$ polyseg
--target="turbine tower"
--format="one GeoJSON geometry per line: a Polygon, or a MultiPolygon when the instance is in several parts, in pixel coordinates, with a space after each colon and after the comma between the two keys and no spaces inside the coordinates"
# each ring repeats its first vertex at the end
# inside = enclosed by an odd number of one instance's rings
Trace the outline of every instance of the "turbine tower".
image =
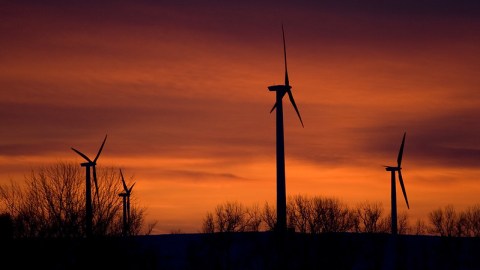
{"type": "Polygon", "coordinates": [[[391,224],[391,229],[392,235],[397,235],[397,215],[396,194],[396,185],[395,172],[398,172],[399,181],[400,183],[407,207],[409,210],[409,205],[405,188],[402,176],[401,169],[401,165],[402,159],[405,140],[406,133],[405,131],[402,141],[397,160],[397,167],[391,166],[385,166],[387,171],[391,171],[391,219],[392,217],[391,224]]]}
{"type": "Polygon", "coordinates": [[[93,213],[92,209],[91,188],[91,182],[90,167],[93,171],[93,178],[96,190],[97,199],[99,203],[98,190],[98,186],[96,172],[96,163],[98,159],[106,141],[108,135],[106,135],[96,156],[93,161],[83,153],[72,147],[71,149],[84,158],[88,162],[81,163],[81,166],[86,168],[86,227],[86,235],[89,239],[92,235],[93,213]]]}
{"type": "Polygon", "coordinates": [[[124,192],[119,193],[119,196],[122,197],[123,205],[123,234],[124,236],[128,235],[130,222],[130,197],[133,187],[135,183],[129,188],[127,186],[125,182],[123,174],[121,169],[120,168],[120,173],[124,190],[124,192]]]}
{"type": "Polygon", "coordinates": [[[276,91],[276,101],[270,113],[276,109],[276,151],[277,185],[277,219],[276,230],[284,233],[287,229],[286,218],[286,195],[285,172],[284,134],[282,99],[285,94],[288,94],[290,100],[298,116],[303,128],[303,122],[293,97],[289,83],[287,65],[286,51],[284,29],[282,23],[282,32],[284,52],[285,78],[285,85],[278,85],[268,86],[268,91],[276,91]]]}

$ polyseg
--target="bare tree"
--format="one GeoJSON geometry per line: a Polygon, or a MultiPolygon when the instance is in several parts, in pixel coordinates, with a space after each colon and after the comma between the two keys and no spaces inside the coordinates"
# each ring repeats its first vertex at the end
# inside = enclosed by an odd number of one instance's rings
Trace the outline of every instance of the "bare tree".
{"type": "Polygon", "coordinates": [[[5,213],[9,213],[12,216],[18,215],[20,212],[20,204],[23,200],[24,194],[22,189],[18,183],[11,180],[9,185],[0,185],[0,201],[3,205],[5,209],[5,213]]]}
{"type": "Polygon", "coordinates": [[[315,209],[315,213],[320,213],[320,216],[317,215],[316,219],[319,221],[319,232],[344,232],[352,230],[353,224],[352,217],[353,215],[347,206],[338,199],[334,198],[323,198],[315,197],[314,200],[315,209]],[[319,207],[323,208],[319,210],[316,209],[319,207]]]}
{"type": "Polygon", "coordinates": [[[230,232],[243,231],[245,227],[245,221],[244,223],[245,215],[245,210],[242,204],[235,202],[230,202],[230,201],[223,204],[217,205],[215,212],[215,228],[220,232],[230,232]]]}
{"type": "Polygon", "coordinates": [[[424,235],[428,233],[429,229],[426,223],[422,219],[418,219],[415,224],[414,230],[414,234],[417,235],[424,235]]]}
{"type": "Polygon", "coordinates": [[[224,204],[218,205],[216,209],[216,213],[218,228],[219,232],[233,232],[244,231],[246,226],[245,219],[245,215],[246,211],[243,205],[237,202],[227,202],[224,204]]]}
{"type": "Polygon", "coordinates": [[[437,234],[443,236],[447,235],[444,229],[444,215],[443,211],[440,207],[439,209],[433,211],[429,213],[429,220],[433,227],[429,229],[429,232],[433,234],[437,234]]]}
{"type": "MultiPolygon", "coordinates": [[[[288,198],[287,205],[287,221],[289,226],[298,232],[315,234],[331,232],[349,232],[386,233],[391,232],[391,215],[384,216],[382,204],[378,202],[370,202],[366,201],[359,204],[354,208],[350,208],[337,198],[326,198],[318,196],[310,197],[303,195],[296,195],[288,198]]],[[[476,205],[458,214],[450,204],[443,209],[441,208],[430,213],[430,222],[434,226],[430,227],[422,220],[418,220],[414,226],[410,225],[408,213],[404,211],[399,213],[397,217],[398,234],[410,234],[423,235],[429,233],[445,236],[478,236],[480,232],[480,205],[476,205]]],[[[205,232],[240,231],[257,231],[261,228],[271,231],[275,230],[276,216],[275,208],[266,203],[261,211],[256,205],[250,208],[244,206],[237,202],[228,202],[217,207],[214,214],[208,212],[201,230],[205,232]]]]}
{"type": "MultiPolygon", "coordinates": [[[[397,214],[397,233],[400,234],[406,234],[410,233],[411,229],[408,222],[408,215],[406,212],[402,212],[397,214]]],[[[386,233],[391,232],[391,228],[392,224],[391,214],[388,214],[387,216],[381,219],[379,227],[378,232],[386,233]]]]}
{"type": "Polygon", "coordinates": [[[452,237],[453,236],[459,236],[463,233],[459,226],[460,220],[459,216],[452,205],[448,205],[444,207],[444,209],[440,208],[429,213],[429,217],[430,221],[433,226],[430,230],[431,233],[436,235],[452,237]]]}
{"type": "Polygon", "coordinates": [[[297,195],[289,198],[287,207],[288,219],[289,225],[295,228],[296,231],[303,233],[309,232],[313,234],[331,232],[340,232],[353,231],[357,222],[355,213],[350,210],[347,205],[343,203],[337,198],[326,198],[317,196],[313,197],[309,197],[304,195],[297,195]]]}
{"type": "Polygon", "coordinates": [[[262,214],[257,204],[250,207],[245,207],[242,203],[229,201],[225,203],[217,205],[214,213],[207,212],[206,216],[203,221],[201,231],[204,233],[225,232],[259,231],[262,223],[262,214]]]}
{"type": "Polygon", "coordinates": [[[276,209],[272,206],[269,205],[267,201],[264,206],[263,212],[262,215],[262,220],[265,224],[267,230],[272,231],[275,229],[276,225],[276,209]]]}
{"type": "Polygon", "coordinates": [[[205,217],[202,226],[202,232],[205,233],[214,233],[215,231],[215,224],[214,217],[212,213],[208,212],[205,217]]]}
{"type": "Polygon", "coordinates": [[[25,215],[26,209],[24,209],[23,204],[25,200],[25,193],[18,183],[11,180],[9,185],[0,185],[0,201],[3,205],[5,209],[5,213],[9,215],[12,220],[13,225],[14,229],[14,235],[23,235],[27,227],[21,220],[25,219],[25,215]]]}
{"type": "MultiPolygon", "coordinates": [[[[83,237],[85,233],[85,180],[84,171],[75,163],[60,162],[32,170],[30,174],[25,177],[25,185],[21,187],[15,184],[0,187],[0,198],[8,212],[14,219],[16,237],[83,237]]],[[[93,208],[94,218],[93,230],[96,235],[119,235],[121,231],[121,201],[117,195],[121,189],[121,182],[120,177],[113,168],[99,168],[98,175],[99,192],[93,194],[93,208]]],[[[132,221],[131,228],[134,233],[138,232],[142,226],[144,215],[144,209],[137,207],[135,203],[132,208],[132,221]]]]}
{"type": "Polygon", "coordinates": [[[154,220],[152,221],[146,225],[145,233],[143,234],[147,235],[151,235],[153,230],[156,226],[158,224],[158,220],[154,220]]]}
{"type": "Polygon", "coordinates": [[[308,230],[308,226],[310,222],[312,215],[312,202],[307,196],[303,195],[296,195],[288,198],[287,207],[287,214],[289,227],[293,228],[297,231],[301,233],[306,233],[308,230]]]}
{"type": "Polygon", "coordinates": [[[411,230],[408,220],[408,215],[406,212],[402,212],[397,215],[398,228],[398,234],[409,234],[411,230]]]}
{"type": "Polygon", "coordinates": [[[356,210],[356,213],[360,222],[359,231],[364,232],[371,233],[384,232],[384,228],[382,228],[381,223],[381,218],[383,211],[383,207],[381,203],[371,203],[367,201],[359,204],[356,210]]]}
{"type": "Polygon", "coordinates": [[[258,204],[254,204],[253,206],[249,207],[246,208],[246,230],[248,231],[252,231],[256,232],[260,231],[260,229],[262,222],[262,214],[258,204]]]}
{"type": "Polygon", "coordinates": [[[465,227],[465,235],[468,236],[476,237],[480,237],[480,203],[475,205],[467,208],[463,214],[464,221],[465,227]]]}

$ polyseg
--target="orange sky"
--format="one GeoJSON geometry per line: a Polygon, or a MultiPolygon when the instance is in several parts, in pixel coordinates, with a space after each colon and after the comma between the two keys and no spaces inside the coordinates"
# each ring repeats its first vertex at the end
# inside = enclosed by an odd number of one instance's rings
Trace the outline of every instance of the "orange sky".
{"type": "MultiPolygon", "coordinates": [[[[337,197],[352,205],[366,200],[383,202],[385,212],[389,212],[390,176],[381,165],[394,165],[403,133],[407,131],[403,174],[411,208],[408,212],[412,219],[423,218],[432,210],[450,203],[459,208],[479,203],[480,115],[480,10],[475,1],[406,1],[393,5],[372,1],[313,4],[307,1],[288,3],[248,1],[238,5],[214,1],[198,4],[158,4],[148,1],[102,3],[63,4],[59,1],[34,2],[18,1],[0,7],[0,61],[0,183],[23,180],[23,175],[32,168],[60,160],[81,162],[69,148],[73,146],[93,156],[107,132],[109,136],[98,166],[118,166],[136,180],[135,196],[148,210],[147,220],[159,220],[155,233],[166,233],[179,229],[185,232],[198,232],[205,213],[226,200],[236,200],[248,205],[275,201],[275,114],[269,114],[275,95],[267,90],[268,85],[283,83],[283,61],[280,23],[285,24],[290,83],[305,126],[301,127],[293,109],[285,99],[285,138],[287,195],[304,194],[337,197]]],[[[398,211],[405,211],[406,207],[399,192],[398,211]]]]}

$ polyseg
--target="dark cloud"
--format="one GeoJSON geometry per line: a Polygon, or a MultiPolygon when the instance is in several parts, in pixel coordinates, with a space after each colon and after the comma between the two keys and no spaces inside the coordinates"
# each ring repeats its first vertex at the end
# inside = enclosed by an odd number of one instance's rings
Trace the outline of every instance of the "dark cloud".
{"type": "Polygon", "coordinates": [[[404,156],[408,157],[410,163],[414,163],[418,166],[426,165],[430,166],[449,167],[469,167],[473,168],[478,167],[478,160],[480,156],[480,140],[478,136],[480,128],[476,123],[477,122],[476,115],[480,115],[480,111],[476,109],[471,110],[447,111],[431,116],[421,116],[411,119],[400,118],[398,123],[394,122],[378,122],[376,127],[364,127],[355,131],[359,136],[358,151],[369,153],[373,156],[391,156],[391,161],[395,161],[398,152],[403,134],[403,132],[407,132],[404,156]]]}
{"type": "MultiPolygon", "coordinates": [[[[270,143],[265,133],[267,129],[258,126],[258,115],[262,115],[265,120],[270,118],[267,107],[255,102],[216,99],[209,96],[189,97],[172,95],[177,89],[170,91],[148,84],[124,84],[120,83],[110,84],[100,83],[92,86],[85,91],[63,91],[64,86],[43,83],[37,84],[33,83],[16,85],[11,83],[18,101],[0,102],[1,125],[8,128],[1,135],[3,153],[11,155],[46,155],[69,151],[70,147],[95,150],[105,134],[109,135],[106,147],[113,155],[182,156],[194,157],[206,155],[221,156],[237,159],[264,155],[264,147],[270,143]],[[136,90],[125,90],[133,87],[136,90]]],[[[83,87],[66,82],[75,89],[83,87]]]]}
{"type": "Polygon", "coordinates": [[[239,176],[232,173],[217,173],[205,171],[185,170],[165,170],[159,172],[158,175],[160,177],[165,181],[169,181],[170,178],[172,182],[173,181],[179,181],[176,179],[190,179],[193,181],[207,181],[230,180],[247,180],[244,178],[239,176]]]}

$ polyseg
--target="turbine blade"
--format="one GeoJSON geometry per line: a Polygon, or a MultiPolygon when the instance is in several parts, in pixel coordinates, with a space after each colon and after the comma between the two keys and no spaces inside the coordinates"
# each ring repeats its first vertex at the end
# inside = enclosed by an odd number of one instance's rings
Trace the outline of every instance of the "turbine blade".
{"type": "Polygon", "coordinates": [[[87,156],[79,151],[72,147],[71,149],[81,156],[85,159],[90,162],[92,162],[87,156]]]}
{"type": "Polygon", "coordinates": [[[128,192],[128,189],[126,183],[125,183],[123,174],[121,169],[120,168],[120,173],[123,186],[125,191],[128,192]]]}
{"type": "Polygon", "coordinates": [[[401,171],[400,169],[398,172],[399,176],[399,180],[402,190],[407,206],[408,210],[409,209],[409,205],[406,192],[402,176],[401,171]]]}
{"type": "Polygon", "coordinates": [[[96,157],[95,158],[93,162],[96,162],[100,155],[101,151],[102,151],[107,138],[107,135],[106,135],[100,148],[98,152],[96,157]]]}
{"type": "Polygon", "coordinates": [[[304,126],[304,125],[298,109],[294,100],[293,96],[291,92],[291,90],[286,91],[288,92],[289,98],[299,118],[302,125],[303,128],[304,126]]]}
{"type": "Polygon", "coordinates": [[[399,169],[401,166],[402,159],[403,155],[403,152],[405,140],[406,133],[405,131],[402,141],[401,146],[399,152],[398,159],[397,157],[397,162],[399,169]]]}
{"type": "Polygon", "coordinates": [[[93,177],[96,190],[96,195],[98,204],[100,207],[99,195],[99,191],[96,172],[96,167],[95,165],[91,167],[93,167],[93,177]]]}
{"type": "Polygon", "coordinates": [[[286,48],[285,37],[283,23],[282,24],[282,35],[283,39],[284,55],[285,72],[285,85],[288,86],[289,86],[288,72],[287,69],[287,63],[286,48]]]}
{"type": "MultiPolygon", "coordinates": [[[[270,112],[271,114],[273,112],[277,105],[277,101],[272,108],[270,112]]],[[[281,98],[283,99],[284,96],[286,92],[284,90],[281,98]]]]}
{"type": "Polygon", "coordinates": [[[271,114],[273,112],[277,105],[277,103],[275,103],[270,112],[271,114]]]}
{"type": "Polygon", "coordinates": [[[133,188],[136,183],[132,184],[132,185],[128,191],[128,195],[130,195],[133,188]]]}

